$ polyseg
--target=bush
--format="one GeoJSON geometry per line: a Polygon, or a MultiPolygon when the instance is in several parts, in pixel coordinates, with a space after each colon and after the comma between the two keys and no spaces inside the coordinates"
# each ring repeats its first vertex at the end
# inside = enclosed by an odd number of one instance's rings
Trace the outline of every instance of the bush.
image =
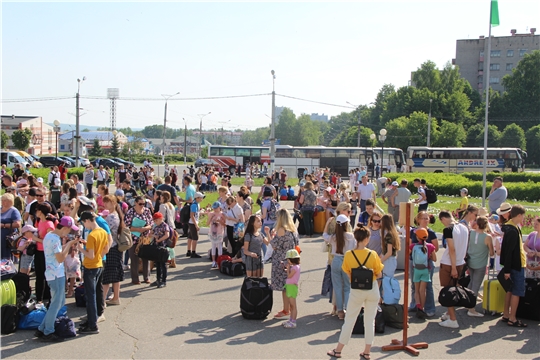
{"type": "MultiPolygon", "coordinates": [[[[47,185],[48,177],[50,170],[49,168],[43,168],[39,169],[31,168],[30,170],[31,174],[35,176],[36,178],[41,177],[43,178],[45,185],[47,185]]],[[[71,175],[75,174],[78,175],[79,179],[83,179],[83,174],[86,168],[82,167],[77,167],[79,168],[68,168],[67,178],[68,176],[68,179],[71,175]]]]}
{"type": "MultiPolygon", "coordinates": [[[[486,174],[487,181],[492,182],[495,177],[499,176],[503,177],[505,183],[514,182],[526,182],[531,181],[540,182],[540,173],[530,173],[526,172],[518,173],[492,173],[494,172],[486,174]]],[[[468,172],[466,173],[462,173],[461,175],[471,180],[478,181],[483,181],[483,174],[476,172],[468,172]]]]}

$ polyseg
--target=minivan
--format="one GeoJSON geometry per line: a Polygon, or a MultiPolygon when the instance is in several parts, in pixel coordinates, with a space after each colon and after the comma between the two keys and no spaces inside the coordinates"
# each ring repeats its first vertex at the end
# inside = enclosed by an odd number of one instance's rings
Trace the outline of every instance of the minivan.
{"type": "Polygon", "coordinates": [[[2,165],[6,165],[7,168],[14,168],[15,164],[20,164],[24,167],[22,168],[25,169],[28,162],[17,153],[14,151],[1,150],[1,163],[2,165]]]}

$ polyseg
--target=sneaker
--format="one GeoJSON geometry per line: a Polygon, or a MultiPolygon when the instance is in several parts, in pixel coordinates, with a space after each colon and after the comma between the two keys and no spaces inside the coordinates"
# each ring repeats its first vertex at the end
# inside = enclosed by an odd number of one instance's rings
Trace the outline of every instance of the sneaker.
{"type": "Polygon", "coordinates": [[[201,255],[197,254],[196,252],[192,252],[191,254],[191,258],[201,258],[201,255]]]}
{"type": "Polygon", "coordinates": [[[130,270],[130,265],[123,265],[123,270],[125,271],[130,270]]]}
{"type": "Polygon", "coordinates": [[[87,334],[99,334],[99,331],[97,327],[92,329],[93,328],[86,327],[82,327],[84,328],[79,328],[78,333],[82,335],[87,334]]]}
{"type": "Polygon", "coordinates": [[[97,319],[97,323],[99,323],[105,321],[106,319],[103,313],[102,315],[100,315],[97,319]]]}
{"type": "Polygon", "coordinates": [[[457,320],[455,320],[447,319],[447,320],[440,322],[439,325],[443,327],[451,328],[455,329],[459,328],[459,324],[458,324],[457,320]]]}
{"type": "Polygon", "coordinates": [[[64,338],[62,338],[58,336],[54,333],[52,333],[48,335],[43,334],[42,338],[41,336],[40,339],[41,341],[46,342],[59,342],[64,341],[64,338]]]}
{"type": "Polygon", "coordinates": [[[287,321],[283,323],[283,326],[286,328],[296,328],[296,322],[288,321],[287,321]]]}
{"type": "Polygon", "coordinates": [[[188,250],[186,254],[186,257],[191,257],[192,253],[192,252],[188,250]]]}
{"type": "Polygon", "coordinates": [[[151,283],[150,286],[159,286],[160,283],[157,281],[155,281],[151,283]]]}
{"type": "Polygon", "coordinates": [[[427,313],[426,311],[426,315],[427,317],[431,317],[435,316],[435,313],[427,313]]]}
{"type": "Polygon", "coordinates": [[[217,269],[218,267],[217,263],[214,262],[211,267],[213,269],[217,269]]]}
{"type": "Polygon", "coordinates": [[[449,319],[449,317],[447,313],[445,312],[441,317],[440,319],[443,321],[445,321],[449,319]]]}
{"type": "Polygon", "coordinates": [[[165,284],[161,283],[158,285],[157,284],[157,288],[161,288],[165,287],[165,284]]]}
{"type": "Polygon", "coordinates": [[[274,315],[274,319],[289,319],[290,317],[290,312],[288,312],[281,310],[283,311],[281,311],[274,315]]]}
{"type": "Polygon", "coordinates": [[[35,337],[40,338],[44,337],[46,335],[43,332],[38,329],[38,330],[35,331],[34,334],[35,337]]]}
{"type": "Polygon", "coordinates": [[[484,317],[484,314],[478,312],[474,312],[468,311],[467,314],[468,316],[473,317],[484,317]]]}
{"type": "Polygon", "coordinates": [[[408,312],[410,313],[415,312],[417,312],[418,308],[415,306],[413,307],[408,308],[408,312]]]}
{"type": "Polygon", "coordinates": [[[418,309],[416,315],[416,317],[420,319],[425,320],[427,315],[422,309],[418,309]]]}

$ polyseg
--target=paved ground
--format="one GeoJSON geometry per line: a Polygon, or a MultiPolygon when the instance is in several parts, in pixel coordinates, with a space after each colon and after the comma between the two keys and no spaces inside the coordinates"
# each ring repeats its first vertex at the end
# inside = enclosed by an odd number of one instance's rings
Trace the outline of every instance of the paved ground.
{"type": "MultiPolygon", "coordinates": [[[[263,321],[243,320],[239,310],[239,301],[242,278],[227,277],[211,269],[208,259],[185,259],[185,240],[176,247],[178,267],[169,271],[167,288],[159,289],[138,285],[131,285],[127,279],[121,287],[122,305],[108,307],[105,312],[107,320],[99,324],[100,334],[81,336],[58,344],[45,344],[32,338],[33,331],[21,331],[1,337],[1,358],[21,359],[214,359],[327,359],[326,352],[334,347],[338,339],[342,321],[329,315],[331,308],[327,298],[320,297],[321,283],[326,263],[326,254],[320,252],[322,238],[302,239],[302,270],[299,299],[299,319],[297,329],[283,329],[280,321],[269,319],[263,321]]],[[[510,328],[494,317],[470,318],[462,308],[458,311],[459,331],[438,327],[438,318],[423,322],[411,317],[409,331],[409,343],[424,341],[429,343],[429,349],[421,350],[420,357],[426,359],[540,359],[540,326],[539,322],[527,321],[529,327],[525,329],[510,328]]],[[[409,359],[410,355],[403,352],[383,353],[380,347],[390,343],[393,338],[401,338],[401,331],[387,327],[385,333],[376,335],[371,358],[409,359]]],[[[363,336],[354,336],[342,354],[344,359],[356,359],[363,348],[363,336]]],[[[68,314],[77,323],[85,312],[85,308],[76,308],[73,298],[67,300],[68,314]]],[[[203,236],[198,251],[204,253],[211,247],[207,237],[203,236]]],[[[281,309],[281,295],[274,292],[274,313],[281,309]]],[[[398,272],[396,276],[402,283],[404,272],[398,272]]],[[[439,292],[438,280],[435,280],[435,294],[439,292]]],[[[437,317],[443,313],[443,308],[437,307],[437,317]]],[[[265,274],[270,275],[270,265],[266,265],[265,274]]]]}

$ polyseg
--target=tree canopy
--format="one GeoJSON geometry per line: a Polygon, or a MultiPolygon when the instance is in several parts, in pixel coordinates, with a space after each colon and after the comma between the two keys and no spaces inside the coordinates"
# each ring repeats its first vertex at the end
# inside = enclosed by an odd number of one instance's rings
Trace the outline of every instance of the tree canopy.
{"type": "Polygon", "coordinates": [[[21,150],[26,151],[28,148],[30,144],[32,137],[33,133],[32,132],[29,128],[25,128],[24,130],[19,129],[14,131],[11,137],[11,139],[15,148],[21,150]]]}

